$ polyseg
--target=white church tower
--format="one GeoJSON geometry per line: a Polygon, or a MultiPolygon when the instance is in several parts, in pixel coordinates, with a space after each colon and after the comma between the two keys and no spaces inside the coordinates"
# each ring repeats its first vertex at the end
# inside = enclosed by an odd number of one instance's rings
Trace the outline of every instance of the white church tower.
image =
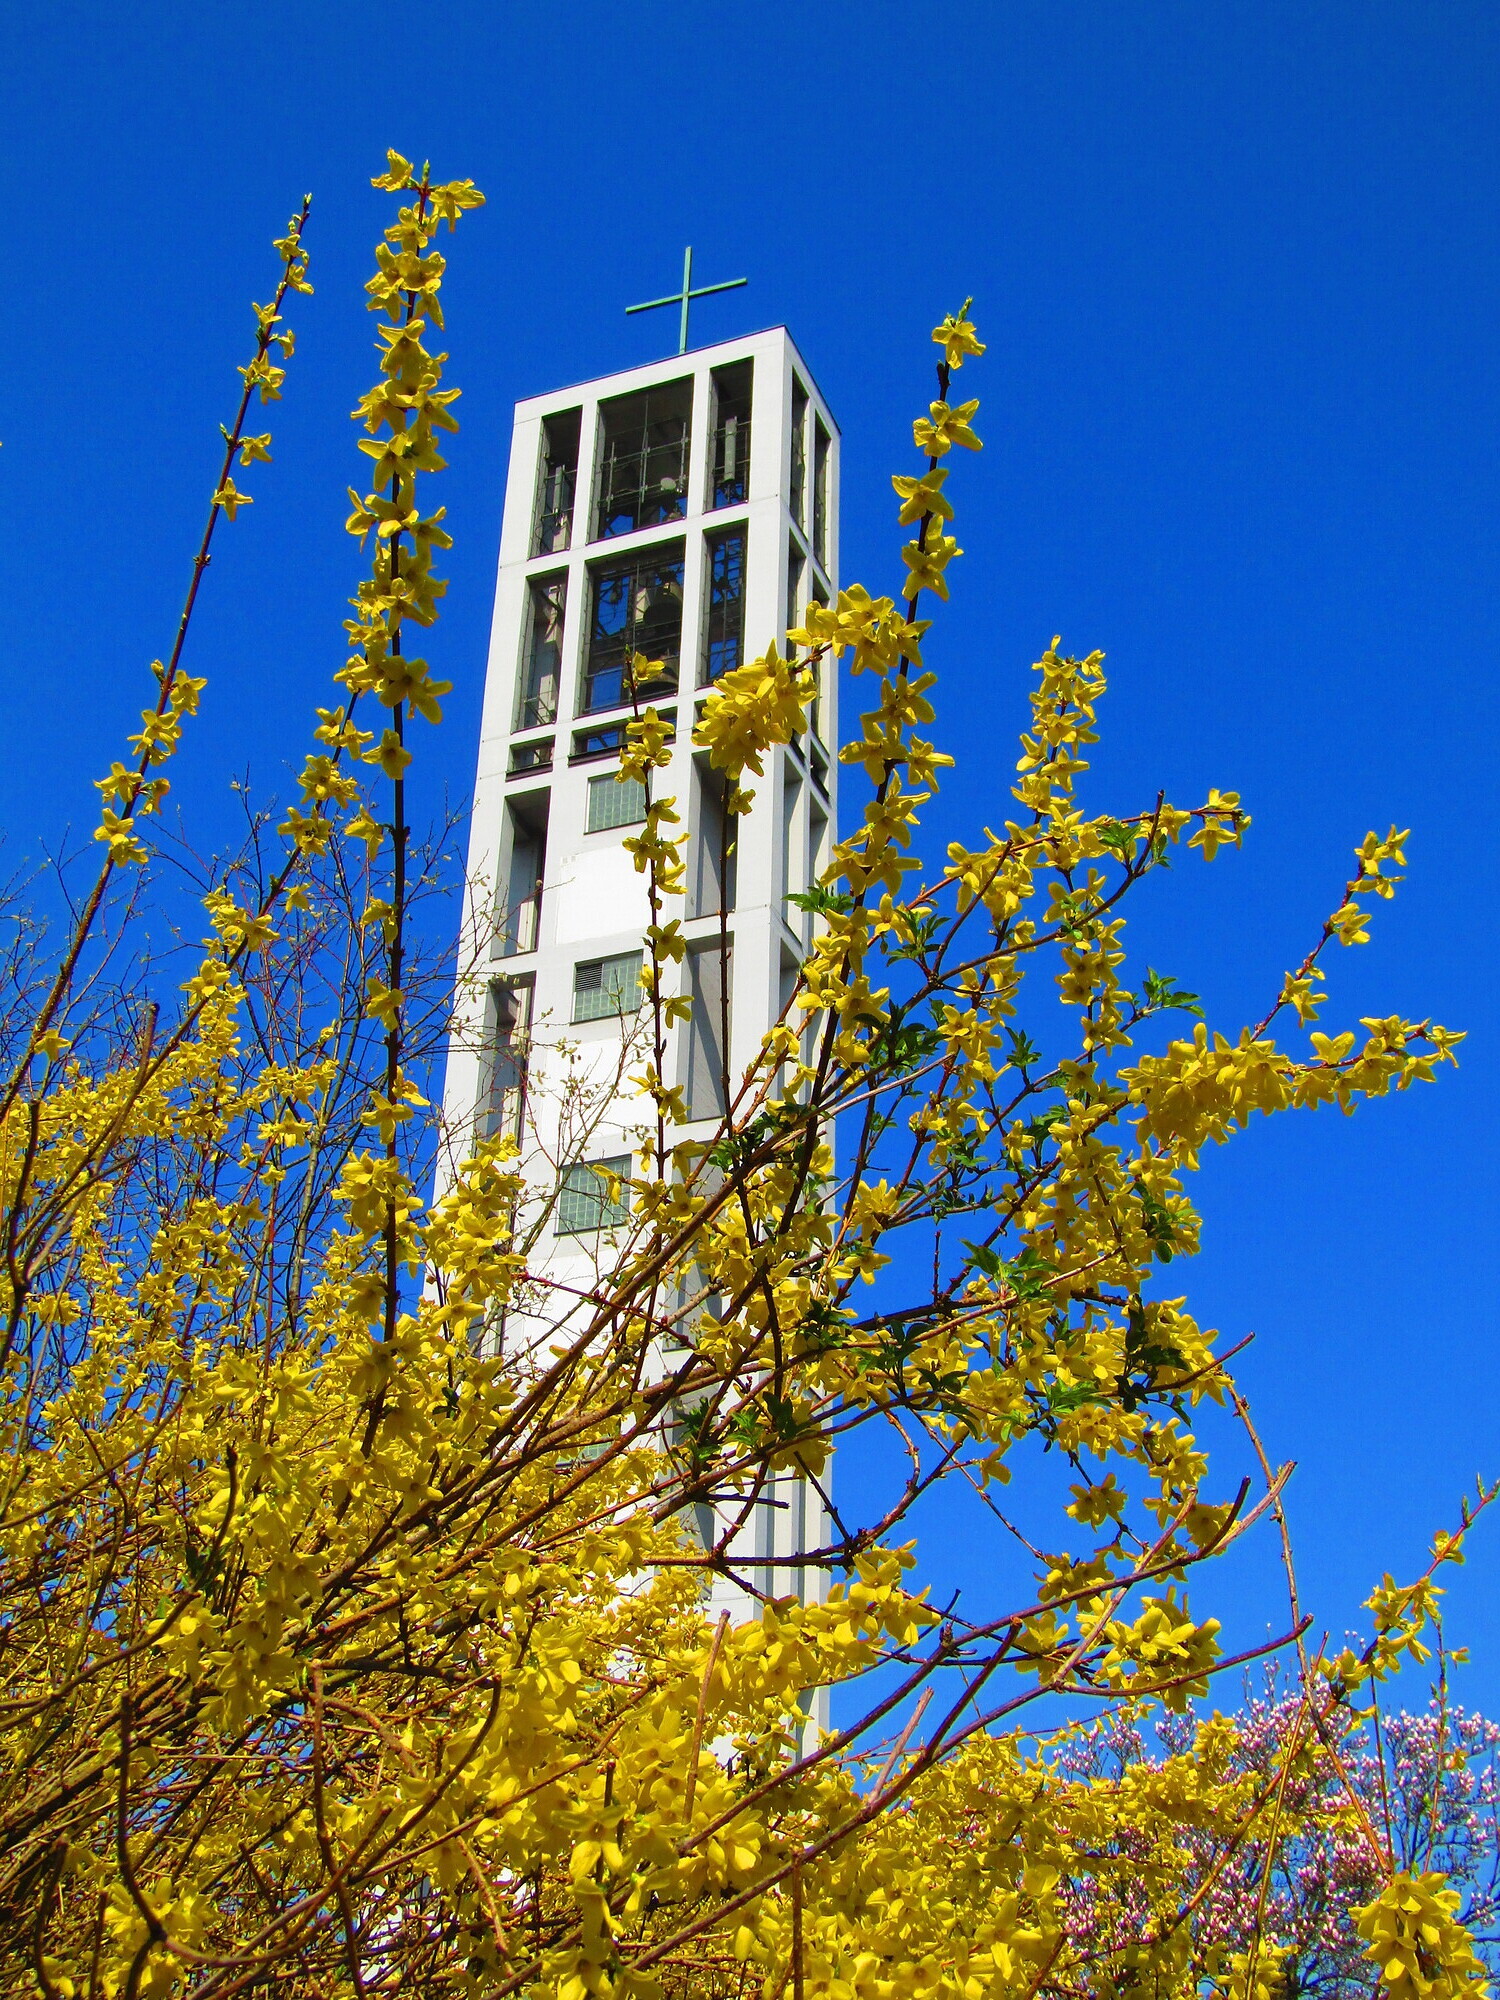
{"type": "MultiPolygon", "coordinates": [[[[689,947],[680,990],[693,1000],[692,1020],[675,1028],[666,1082],[682,1084],[692,1121],[676,1138],[709,1138],[723,1110],[723,1077],[742,1073],[786,1002],[813,920],[789,901],[826,866],[836,823],[836,677],[829,667],[807,733],[770,759],[726,864],[720,780],[691,742],[694,719],[715,679],[800,625],[808,600],[831,601],[838,576],[839,432],[786,329],[772,329],[518,403],[515,412],[469,849],[467,1016],[450,1052],[445,1110],[456,1145],[469,1133],[507,1129],[520,1141],[523,1169],[562,1192],[530,1261],[559,1284],[585,1290],[624,1215],[595,1168],[622,1173],[650,1106],[630,1085],[623,1051],[636,1029],[647,890],[622,842],[645,815],[643,789],[615,778],[630,701],[624,671],[634,653],[663,663],[661,678],[639,695],[673,723],[676,741],[657,794],[674,796],[690,839],[683,929],[689,947]],[[723,1049],[723,936],[729,937],[729,1050],[723,1049]]],[[[821,1577],[786,1563],[828,1539],[823,1504],[801,1481],[784,1476],[729,1552],[767,1594],[822,1593],[821,1577]]],[[[721,1582],[712,1603],[745,1612],[743,1594],[721,1582]]]]}

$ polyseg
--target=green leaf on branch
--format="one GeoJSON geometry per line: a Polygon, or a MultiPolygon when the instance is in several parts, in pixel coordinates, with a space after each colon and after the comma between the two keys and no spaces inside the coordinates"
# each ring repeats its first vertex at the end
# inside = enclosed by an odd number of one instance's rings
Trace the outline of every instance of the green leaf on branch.
{"type": "Polygon", "coordinates": [[[1200,995],[1175,987],[1171,976],[1158,973],[1149,967],[1144,978],[1143,999],[1146,1011],[1181,1010],[1202,1018],[1203,1012],[1200,995]]]}

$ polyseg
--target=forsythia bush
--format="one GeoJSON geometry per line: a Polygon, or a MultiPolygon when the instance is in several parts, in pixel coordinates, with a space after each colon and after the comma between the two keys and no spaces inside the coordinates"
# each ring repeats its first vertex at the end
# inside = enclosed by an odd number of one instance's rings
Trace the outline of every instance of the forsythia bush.
{"type": "MultiPolygon", "coordinates": [[[[1231,1949],[1202,1931],[1197,1880],[1295,1830],[1299,1763],[1337,1742],[1350,1706],[1421,1644],[1436,1585],[1383,1586],[1370,1648],[1306,1668],[1299,1722],[1263,1768],[1234,1761],[1234,1724],[1201,1719],[1190,1752],[1113,1778],[1071,1772],[1045,1731],[1075,1698],[1188,1712],[1222,1666],[1216,1622],[1189,1605],[1187,1573],[1279,1507],[1280,1482],[1215,1498],[1192,1415],[1205,1398],[1240,1407],[1226,1362],[1162,1278],[1198,1241],[1187,1176],[1254,1113],[1340,1106],[1429,1079],[1458,1037],[1396,1016],[1303,1038],[1322,1007],[1325,947],[1356,944],[1403,862],[1401,833],[1367,837],[1336,908],[1254,1025],[1158,1031],[1196,1003],[1126,958],[1125,899],[1182,845],[1210,860],[1249,823],[1234,792],[1101,814],[1079,799],[1104,684],[1101,657],[1045,651],[1001,823],[927,868],[912,845],[943,766],[922,646],[957,550],[950,464],[981,444],[952,376],[984,351],[964,308],[938,326],[938,397],[915,423],[917,470],[897,477],[905,579],[890,597],[853,587],[711,693],[696,736],[744,812],[768,751],[805,727],[818,665],[842,658],[871,695],[844,758],[870,795],[811,900],[816,930],[797,988],[709,1146],[685,1144],[666,1052],[683,1009],[679,816],[652,782],[668,758],[662,718],[638,713],[621,773],[648,784],[647,823],[630,845],[652,895],[636,1082],[652,1115],[629,1175],[629,1216],[593,1292],[562,1298],[535,1263],[537,1203],[512,1141],[458,1135],[450,1174],[424,1086],[405,773],[447,690],[416,648],[439,611],[443,513],[426,502],[457,391],[443,385],[438,237],[482,199],[393,155],[378,182],[399,204],[368,289],[380,330],[380,378],[356,411],[370,464],[348,524],[371,558],[295,803],[212,882],[206,943],[179,991],[111,981],[175,753],[206,692],[183,664],[191,612],[216,524],[252,504],[234,474],[272,454],[249,414],[280,396],[293,340],[282,309],[308,286],[304,207],[282,240],[179,631],[126,759],[101,781],[100,872],[64,945],[6,959],[0,1133],[5,1461],[0,1496],[0,1950],[4,1992],[62,1996],[730,1994],[872,2000],[1275,1991],[1279,1947],[1255,1925],[1231,1949]],[[911,1475],[881,1519],[848,1517],[802,1562],[828,1589],[755,1595],[756,1616],[707,1618],[704,1582],[735,1558],[698,1520],[745,1519],[779,1468],[825,1485],[833,1443],[872,1425],[899,1434],[911,1475]],[[1024,1471],[1046,1449],[1073,1468],[1071,1504],[1013,1545],[1045,1550],[1003,1614],[978,1621],[928,1602],[901,1519],[938,1477],[1047,1516],[1024,1471]],[[899,1314],[869,1309],[867,1286],[909,1237],[932,1279],[899,1314]],[[1128,1884],[1138,1903],[1128,1939],[1076,1918],[1128,1884]],[[807,1721],[823,1689],[836,1695],[833,1731],[807,1721]]],[[[1439,1878],[1400,1875],[1354,1795],[1341,1807],[1388,1882],[1360,1922],[1398,1999],[1473,1991],[1479,1970],[1439,1878]]]]}

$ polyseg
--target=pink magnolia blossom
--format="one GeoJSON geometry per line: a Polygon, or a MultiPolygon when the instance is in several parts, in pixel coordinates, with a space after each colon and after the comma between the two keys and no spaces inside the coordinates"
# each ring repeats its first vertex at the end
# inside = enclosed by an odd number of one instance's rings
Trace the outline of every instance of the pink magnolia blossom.
{"type": "MultiPolygon", "coordinates": [[[[1308,1753],[1295,1760],[1281,1797],[1281,1816],[1266,1810],[1246,1837],[1235,1841],[1211,1818],[1195,1826],[1189,1802],[1166,1858],[1143,1837],[1126,1835],[1114,1853],[1092,1857],[1088,1870],[1072,1876],[1063,1896],[1071,1958],[1084,1968],[1129,1958],[1145,1933],[1165,1866],[1179,1868],[1184,1910],[1182,1946],[1196,1966],[1212,1966],[1256,1938],[1280,1949],[1280,1990],[1285,1999],[1374,1994],[1380,1980],[1355,1931],[1353,1914],[1394,1870],[1441,1870],[1464,1898],[1459,1913],[1486,1964],[1500,1970],[1500,1724],[1435,1698],[1426,1713],[1400,1712],[1377,1723],[1340,1708],[1324,1719],[1320,1740],[1310,1740],[1306,1710],[1272,1681],[1237,1714],[1225,1776],[1261,1777],[1281,1771],[1293,1729],[1308,1753]]],[[[1114,1786],[1133,1769],[1166,1773],[1172,1760],[1198,1755],[1198,1718],[1166,1715],[1154,1723],[1117,1714],[1069,1743],[1057,1759],[1058,1776],[1114,1786]]]]}

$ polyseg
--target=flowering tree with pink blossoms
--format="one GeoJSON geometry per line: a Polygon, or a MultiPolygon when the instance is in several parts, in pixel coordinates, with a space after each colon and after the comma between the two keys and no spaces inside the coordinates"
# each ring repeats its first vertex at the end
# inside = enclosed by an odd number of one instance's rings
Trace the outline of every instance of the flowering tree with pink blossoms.
{"type": "MultiPolygon", "coordinates": [[[[1459,1913],[1490,1973],[1500,1972],[1500,1723],[1452,1704],[1440,1689],[1424,1712],[1337,1709],[1309,1732],[1307,1704],[1270,1676],[1235,1717],[1117,1716],[1077,1735],[1058,1758],[1058,1778],[1104,1789],[1154,1784],[1166,1793],[1200,1781],[1206,1763],[1230,1781],[1279,1769],[1291,1772],[1271,1820],[1225,1857],[1222,1831],[1207,1816],[1195,1831],[1191,1809],[1181,1812],[1175,1860],[1183,1876],[1184,1946],[1191,1940],[1200,1961],[1229,1960],[1256,1939],[1263,1964],[1259,1988],[1275,1988],[1281,2000],[1374,1994],[1382,1982],[1355,1922],[1393,1868],[1414,1878],[1439,1870],[1462,1898],[1459,1913]]],[[[1129,1954],[1132,1938],[1142,1933],[1165,1857],[1126,1834],[1117,1870],[1077,1878],[1067,1894],[1070,1941],[1084,1960],[1129,1954]]]]}

